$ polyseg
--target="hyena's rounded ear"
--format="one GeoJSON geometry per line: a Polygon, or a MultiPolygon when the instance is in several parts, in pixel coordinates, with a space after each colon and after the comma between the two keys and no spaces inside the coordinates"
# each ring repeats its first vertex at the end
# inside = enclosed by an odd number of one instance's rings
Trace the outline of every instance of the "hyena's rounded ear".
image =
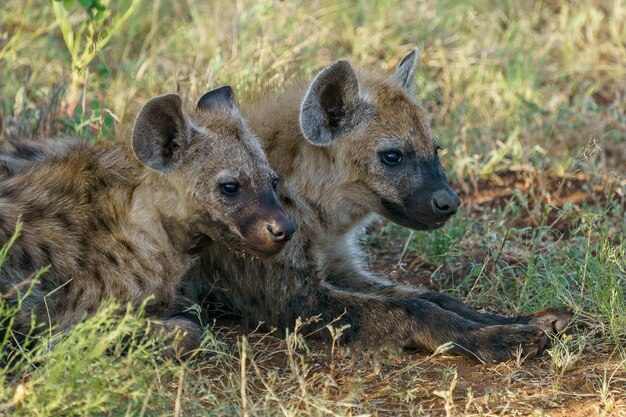
{"type": "Polygon", "coordinates": [[[419,61],[419,48],[414,48],[411,52],[404,56],[397,66],[396,72],[392,75],[392,79],[400,84],[409,94],[413,93],[415,70],[419,61]]]}
{"type": "Polygon", "coordinates": [[[165,171],[178,161],[189,137],[189,124],[182,108],[182,99],[176,94],[168,94],[153,98],[144,105],[137,116],[132,133],[132,148],[139,161],[150,168],[160,171],[165,171]]]}
{"type": "Polygon", "coordinates": [[[235,93],[232,87],[227,85],[210,91],[204,94],[199,100],[196,106],[196,109],[205,111],[220,108],[238,109],[238,105],[236,100],[235,93]]]}
{"type": "Polygon", "coordinates": [[[359,82],[352,66],[346,60],[341,60],[321,71],[312,82],[302,102],[300,116],[300,125],[305,138],[314,144],[322,146],[328,145],[352,128],[356,109],[359,103],[359,82]]]}

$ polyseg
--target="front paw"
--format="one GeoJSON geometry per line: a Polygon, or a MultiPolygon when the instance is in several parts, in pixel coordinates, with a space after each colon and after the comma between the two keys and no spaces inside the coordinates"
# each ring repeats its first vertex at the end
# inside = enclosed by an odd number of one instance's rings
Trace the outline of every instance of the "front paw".
{"type": "Polygon", "coordinates": [[[537,355],[544,349],[547,339],[545,332],[540,328],[528,325],[518,324],[510,325],[497,325],[485,327],[474,331],[469,343],[465,343],[461,342],[459,348],[455,350],[470,360],[486,363],[503,362],[515,357],[521,349],[522,355],[526,357],[533,357],[537,355]]]}
{"type": "Polygon", "coordinates": [[[560,333],[570,325],[573,319],[573,313],[571,309],[567,307],[551,307],[542,310],[530,315],[533,318],[529,321],[529,325],[537,327],[543,330],[547,334],[556,334],[560,333]]]}

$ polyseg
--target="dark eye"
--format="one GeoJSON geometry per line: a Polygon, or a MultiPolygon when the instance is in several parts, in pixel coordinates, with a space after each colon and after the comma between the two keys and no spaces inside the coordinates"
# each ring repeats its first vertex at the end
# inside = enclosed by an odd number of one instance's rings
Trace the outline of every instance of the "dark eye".
{"type": "Polygon", "coordinates": [[[274,178],[272,181],[272,186],[274,190],[277,190],[280,179],[278,178],[274,178]]]}
{"type": "Polygon", "coordinates": [[[401,162],[402,158],[402,154],[398,151],[394,150],[389,150],[391,151],[384,151],[380,153],[380,157],[382,162],[387,165],[392,166],[397,165],[401,162]]]}
{"type": "Polygon", "coordinates": [[[232,182],[233,183],[228,183],[220,184],[219,188],[221,193],[226,196],[233,196],[237,194],[239,192],[240,188],[239,184],[232,182]]]}

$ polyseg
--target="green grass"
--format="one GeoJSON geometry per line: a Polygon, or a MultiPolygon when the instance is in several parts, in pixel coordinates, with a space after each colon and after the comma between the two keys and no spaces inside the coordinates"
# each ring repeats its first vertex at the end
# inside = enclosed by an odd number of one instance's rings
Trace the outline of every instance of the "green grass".
{"type": "MultiPolygon", "coordinates": [[[[233,329],[209,326],[198,360],[183,365],[157,360],[163,341],[134,337],[148,325],[139,310],[113,320],[115,306],[108,306],[70,332],[26,350],[4,340],[0,346],[2,355],[18,351],[14,361],[0,369],[0,415],[369,415],[373,414],[456,415],[546,414],[559,409],[608,415],[625,412],[626,380],[626,231],[624,167],[626,163],[626,3],[621,0],[554,2],[427,0],[420,2],[392,1],[179,1],[140,0],[130,18],[122,17],[133,1],[120,0],[107,7],[102,21],[91,22],[77,2],[69,20],[57,20],[51,2],[6,0],[0,18],[0,110],[3,138],[67,136],[96,141],[121,141],[140,104],[155,95],[177,90],[191,103],[209,89],[222,84],[234,85],[242,101],[264,88],[279,88],[293,78],[310,76],[320,67],[345,56],[355,64],[388,71],[417,43],[422,57],[417,76],[417,99],[432,113],[434,129],[444,149],[442,160],[455,187],[470,197],[492,189],[487,181],[525,171],[538,182],[520,188],[496,203],[468,204],[447,226],[432,233],[413,232],[388,224],[363,240],[374,257],[392,259],[385,265],[430,278],[434,286],[476,305],[509,314],[531,311],[555,304],[571,305],[578,317],[574,335],[554,341],[550,354],[536,360],[491,367],[473,367],[458,359],[403,352],[353,352],[307,344],[298,333],[271,336],[254,333],[243,340],[233,329]],[[84,54],[89,63],[77,65],[82,47],[65,41],[60,27],[69,21],[74,31],[95,31],[88,40],[111,38],[84,54]],[[584,174],[585,182],[576,188],[595,197],[583,204],[574,198],[567,176],[548,186],[548,175],[584,174]]],[[[0,303],[0,324],[7,326],[14,311],[0,303]]]]}

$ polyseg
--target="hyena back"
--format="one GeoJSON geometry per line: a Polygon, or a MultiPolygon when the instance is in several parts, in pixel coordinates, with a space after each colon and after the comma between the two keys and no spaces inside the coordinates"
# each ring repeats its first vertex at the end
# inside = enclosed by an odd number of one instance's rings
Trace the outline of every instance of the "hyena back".
{"type": "MultiPolygon", "coordinates": [[[[281,177],[280,199],[286,211],[297,224],[299,231],[283,252],[270,259],[255,260],[241,257],[235,252],[225,253],[217,247],[210,248],[202,263],[189,274],[182,290],[189,295],[224,304],[254,325],[261,320],[268,327],[292,327],[296,319],[319,315],[325,323],[340,318],[336,325],[349,324],[342,337],[344,341],[367,347],[389,344],[433,350],[447,342],[454,342],[453,351],[473,360],[500,361],[508,359],[521,347],[525,354],[537,354],[546,342],[545,332],[561,330],[570,318],[569,311],[551,309],[533,316],[505,317],[481,314],[462,303],[445,295],[399,284],[366,271],[357,241],[359,231],[377,215],[413,229],[433,229],[442,226],[458,209],[461,201],[449,186],[437,155],[438,148],[424,110],[414,102],[410,94],[417,58],[417,49],[404,57],[391,77],[355,69],[347,62],[340,61],[320,72],[310,84],[294,84],[281,93],[271,93],[245,103],[242,110],[251,127],[260,137],[271,165],[281,177]],[[211,273],[217,282],[207,289],[205,277],[211,273]]],[[[316,332],[316,336],[329,337],[325,332],[316,332]]]]}
{"type": "Polygon", "coordinates": [[[4,169],[0,177],[0,244],[8,241],[19,218],[23,223],[21,234],[11,248],[0,274],[0,294],[9,305],[16,305],[21,298],[21,309],[11,329],[16,338],[30,333],[33,313],[38,325],[50,323],[61,332],[96,310],[104,299],[112,298],[122,304],[139,305],[152,295],[145,310],[160,323],[160,328],[187,332],[176,352],[189,351],[198,345],[202,334],[201,328],[182,312],[191,302],[182,298],[176,290],[182,276],[195,261],[199,252],[212,245],[224,245],[263,256],[275,254],[293,234],[294,227],[280,206],[274,190],[276,175],[267,162],[257,138],[250,132],[241,116],[229,86],[204,94],[193,113],[185,113],[179,96],[171,94],[151,99],[138,114],[132,134],[132,151],[69,141],[16,142],[0,153],[4,169]],[[35,271],[50,266],[37,282],[32,282],[35,271]]]}

